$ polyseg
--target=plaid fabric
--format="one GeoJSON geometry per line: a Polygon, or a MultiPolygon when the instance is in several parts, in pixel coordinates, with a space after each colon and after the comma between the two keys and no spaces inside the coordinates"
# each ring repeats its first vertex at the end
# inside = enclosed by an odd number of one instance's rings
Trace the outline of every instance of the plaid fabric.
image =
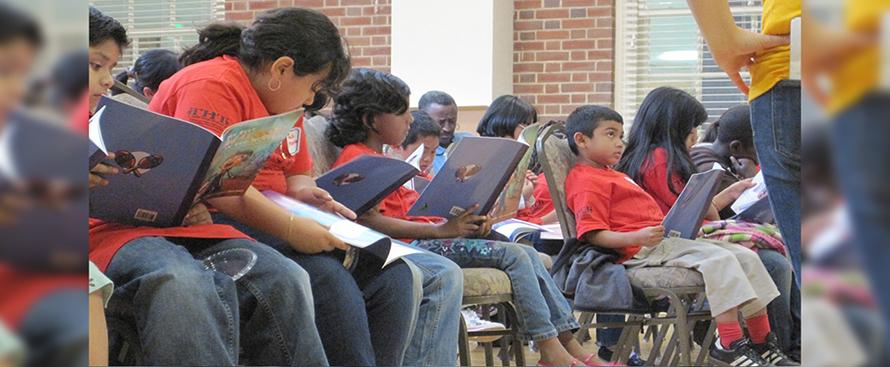
{"type": "Polygon", "coordinates": [[[777,227],[771,224],[761,224],[745,222],[733,220],[723,220],[705,223],[701,228],[699,235],[700,238],[722,241],[739,244],[755,251],[759,249],[768,249],[777,251],[788,257],[782,237],[777,227]]]}

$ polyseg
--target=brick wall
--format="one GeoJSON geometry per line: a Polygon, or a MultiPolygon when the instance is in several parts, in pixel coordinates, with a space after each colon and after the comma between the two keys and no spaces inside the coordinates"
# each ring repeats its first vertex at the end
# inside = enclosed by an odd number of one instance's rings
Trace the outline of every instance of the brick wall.
{"type": "MultiPolygon", "coordinates": [[[[578,105],[594,103],[611,105],[613,97],[614,0],[514,0],[514,58],[513,75],[514,93],[536,106],[541,120],[556,118],[562,119],[578,105]]],[[[391,8],[389,0],[226,0],[226,19],[238,21],[252,20],[256,11],[283,6],[300,6],[318,9],[328,15],[338,26],[349,44],[354,65],[371,67],[390,72],[391,8]]]]}
{"type": "Polygon", "coordinates": [[[354,66],[370,67],[384,71],[389,72],[391,64],[391,11],[390,0],[232,0],[226,0],[226,20],[249,22],[253,19],[256,12],[278,7],[293,6],[312,8],[323,12],[336,24],[347,41],[354,66]]]}

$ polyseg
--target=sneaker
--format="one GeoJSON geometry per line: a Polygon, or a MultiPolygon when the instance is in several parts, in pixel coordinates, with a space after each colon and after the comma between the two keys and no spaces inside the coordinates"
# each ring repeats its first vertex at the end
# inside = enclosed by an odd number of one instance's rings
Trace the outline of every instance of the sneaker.
{"type": "Polygon", "coordinates": [[[745,338],[740,339],[732,343],[729,349],[723,348],[718,337],[714,345],[709,352],[710,360],[714,365],[730,367],[749,367],[772,366],[762,358],[753,348],[749,339],[745,338]]]}
{"type": "Polygon", "coordinates": [[[752,344],[753,349],[766,361],[775,366],[800,366],[800,364],[794,361],[779,348],[777,338],[773,332],[771,332],[767,336],[765,342],[761,344],[752,344]]]}
{"type": "MultiPolygon", "coordinates": [[[[637,353],[632,351],[631,354],[626,363],[627,366],[643,366],[647,363],[637,353]]],[[[613,356],[613,351],[607,347],[601,345],[598,350],[597,355],[601,360],[606,361],[611,361],[613,356]]]]}
{"type": "MultiPolygon", "coordinates": [[[[471,309],[466,309],[461,311],[461,313],[466,324],[468,332],[491,331],[502,331],[506,329],[503,324],[481,319],[475,311],[471,309]]],[[[492,336],[487,336],[469,337],[472,339],[482,343],[492,342],[500,339],[503,336],[496,335],[492,336]]]]}

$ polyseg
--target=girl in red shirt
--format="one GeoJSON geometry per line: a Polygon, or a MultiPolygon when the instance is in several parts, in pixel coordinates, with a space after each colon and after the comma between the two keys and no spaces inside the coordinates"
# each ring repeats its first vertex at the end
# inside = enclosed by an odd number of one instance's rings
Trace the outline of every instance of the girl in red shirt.
{"type": "MultiPolygon", "coordinates": [[[[462,267],[488,267],[500,269],[507,273],[512,283],[524,337],[535,342],[542,355],[541,365],[580,365],[599,362],[595,355],[585,353],[573,336],[572,330],[579,327],[570,306],[558,289],[533,248],[523,245],[471,238],[485,237],[490,231],[490,217],[483,215],[473,215],[478,206],[469,208],[464,214],[450,219],[408,217],[407,212],[417,199],[417,193],[401,186],[377,207],[360,217],[359,222],[396,238],[417,238],[415,245],[447,258],[462,267]]],[[[333,143],[344,148],[334,165],[341,165],[362,155],[382,155],[384,145],[396,145],[403,142],[410,126],[412,116],[407,112],[410,90],[406,84],[395,76],[371,69],[357,69],[352,72],[335,99],[331,124],[326,134],[333,143]]],[[[419,320],[418,329],[432,327],[419,320]]]]}
{"type": "MultiPolygon", "coordinates": [[[[254,240],[229,225],[210,224],[207,210],[193,210],[189,226],[167,228],[135,227],[90,221],[90,257],[117,285],[107,309],[108,318],[124,321],[110,325],[133,325],[139,338],[128,343],[140,359],[121,361],[142,364],[205,365],[259,364],[264,365],[324,365],[328,363],[314,322],[312,298],[308,272],[272,248],[254,240]],[[200,260],[208,254],[232,248],[247,248],[257,254],[256,265],[236,283],[220,273],[205,270],[200,260]]],[[[264,12],[246,29],[230,24],[212,24],[199,31],[200,43],[182,55],[183,64],[192,64],[162,83],[149,108],[202,126],[217,133],[237,122],[293,110],[313,101],[315,92],[335,88],[350,65],[337,28],[323,14],[305,9],[285,8],[264,12]]],[[[207,204],[219,212],[282,239],[299,252],[312,253],[343,249],[347,246],[311,220],[293,217],[264,198],[256,189],[249,189],[243,196],[212,199],[207,204]]],[[[113,342],[112,357],[123,343],[113,342]]],[[[133,331],[116,330],[125,335],[133,331]]]]}

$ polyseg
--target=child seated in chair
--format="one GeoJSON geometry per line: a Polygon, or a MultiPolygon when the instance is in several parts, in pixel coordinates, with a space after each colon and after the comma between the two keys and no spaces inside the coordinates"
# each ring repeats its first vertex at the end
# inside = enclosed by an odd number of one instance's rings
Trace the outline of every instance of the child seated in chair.
{"type": "Polygon", "coordinates": [[[712,315],[715,319],[720,337],[710,351],[711,361],[718,365],[737,366],[795,365],[779,349],[770,328],[765,306],[780,294],[756,254],[740,246],[716,241],[666,238],[662,224],[664,216],[655,200],[626,175],[611,168],[620,161],[624,149],[622,117],[612,109],[600,106],[582,106],[569,115],[566,125],[569,147],[578,158],[566,179],[566,201],[577,222],[578,239],[602,247],[616,250],[620,255],[619,261],[628,268],[670,266],[694,269],[702,274],[712,315]],[[745,319],[751,339],[744,337],[738,317],[739,311],[745,319]]]}
{"type": "Polygon", "coordinates": [[[410,113],[413,120],[405,140],[399,145],[392,147],[392,156],[398,159],[407,160],[412,154],[416,150],[422,145],[424,146],[423,152],[418,162],[420,173],[417,175],[427,180],[432,180],[431,170],[436,154],[442,129],[426,112],[420,111],[415,111],[410,113]]]}

